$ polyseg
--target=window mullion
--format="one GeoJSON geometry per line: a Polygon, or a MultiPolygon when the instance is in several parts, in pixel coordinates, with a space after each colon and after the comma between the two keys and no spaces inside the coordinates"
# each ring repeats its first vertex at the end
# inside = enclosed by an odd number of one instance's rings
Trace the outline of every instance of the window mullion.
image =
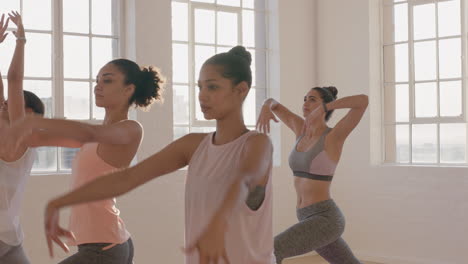
{"type": "Polygon", "coordinates": [[[412,156],[413,149],[412,134],[413,130],[412,128],[412,124],[415,118],[415,85],[414,52],[414,39],[413,10],[413,5],[410,3],[408,3],[408,37],[409,71],[410,71],[409,76],[409,118],[410,122],[409,127],[409,163],[412,164],[413,162],[413,154],[412,156]]]}

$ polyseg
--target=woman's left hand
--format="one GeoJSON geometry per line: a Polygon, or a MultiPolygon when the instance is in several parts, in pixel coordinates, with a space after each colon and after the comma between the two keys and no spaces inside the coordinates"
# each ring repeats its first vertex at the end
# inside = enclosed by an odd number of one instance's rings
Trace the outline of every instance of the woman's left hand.
{"type": "Polygon", "coordinates": [[[220,217],[215,216],[204,232],[202,234],[193,244],[185,249],[184,250],[186,255],[192,253],[196,250],[198,250],[200,264],[216,264],[221,263],[221,258],[225,264],[229,264],[230,263],[228,259],[226,250],[225,241],[225,235],[227,228],[227,221],[220,217]]]}
{"type": "Polygon", "coordinates": [[[53,242],[59,245],[64,251],[68,253],[69,249],[67,245],[59,237],[66,237],[74,240],[75,238],[72,232],[65,229],[59,226],[59,208],[53,205],[53,202],[49,202],[46,208],[44,221],[45,225],[45,231],[50,257],[54,257],[53,250],[53,242]]]}
{"type": "Polygon", "coordinates": [[[1,17],[0,22],[0,43],[2,43],[5,39],[7,37],[8,33],[5,33],[8,27],[9,22],[9,18],[8,17],[6,21],[4,20],[5,16],[4,13],[1,17]]]}

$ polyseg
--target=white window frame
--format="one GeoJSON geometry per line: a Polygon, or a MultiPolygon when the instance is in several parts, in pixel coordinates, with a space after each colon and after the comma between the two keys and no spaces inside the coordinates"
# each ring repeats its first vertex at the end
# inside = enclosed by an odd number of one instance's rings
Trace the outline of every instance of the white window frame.
{"type": "MultiPolygon", "coordinates": [[[[92,41],[93,37],[105,38],[117,40],[114,44],[113,53],[113,58],[123,57],[125,52],[125,33],[123,25],[125,25],[124,0],[112,0],[113,6],[113,24],[117,30],[112,36],[87,33],[63,32],[63,0],[51,0],[51,30],[34,30],[25,28],[26,38],[28,33],[39,33],[51,35],[51,74],[51,78],[45,77],[31,77],[25,76],[24,80],[47,81],[51,81],[52,97],[52,107],[50,115],[53,118],[65,118],[64,113],[64,81],[80,81],[89,83],[90,101],[89,105],[90,109],[90,115],[88,119],[78,120],[93,124],[101,124],[102,120],[97,119],[93,117],[93,107],[94,103],[93,84],[97,79],[93,76],[92,61],[92,41]],[[89,65],[90,73],[89,78],[65,78],[63,70],[64,64],[64,56],[63,52],[64,48],[63,39],[64,35],[73,36],[89,37],[89,65]]],[[[32,170],[32,174],[37,175],[48,175],[69,173],[70,169],[61,169],[62,158],[61,153],[61,148],[57,146],[56,155],[57,166],[55,171],[32,170]]],[[[89,32],[92,32],[92,0],[87,0],[89,5],[89,32]]],[[[20,14],[23,14],[23,0],[20,0],[20,14]]]]}
{"type": "Polygon", "coordinates": [[[466,85],[468,60],[466,56],[467,52],[467,26],[468,12],[466,0],[460,0],[460,4],[461,34],[447,37],[439,37],[438,18],[438,3],[448,0],[404,0],[396,2],[392,0],[381,0],[381,28],[382,76],[381,80],[383,113],[382,117],[385,122],[382,122],[383,140],[382,144],[384,149],[383,158],[384,163],[398,165],[439,166],[468,166],[468,129],[467,114],[468,110],[466,85]],[[466,163],[441,163],[440,145],[440,124],[463,123],[467,125],[465,155],[466,163]],[[434,163],[423,163],[413,162],[412,157],[413,142],[412,141],[412,124],[435,124],[437,127],[437,134],[436,151],[437,161],[434,163]],[[447,39],[461,39],[461,78],[439,78],[439,41],[447,39]],[[436,79],[432,80],[419,81],[415,81],[414,50],[414,44],[427,41],[436,41],[436,79]],[[408,82],[386,82],[385,78],[386,66],[393,67],[395,65],[386,65],[385,58],[384,48],[390,46],[398,45],[399,44],[408,44],[408,82]],[[435,3],[436,38],[413,40],[413,6],[428,3],[435,3]],[[461,81],[462,99],[462,112],[460,116],[454,117],[440,117],[440,83],[447,81],[461,81]],[[428,118],[415,116],[415,85],[421,83],[433,83],[435,82],[437,86],[437,117],[428,118]],[[386,8],[405,3],[408,4],[408,40],[397,42],[393,41],[385,43],[385,34],[393,34],[393,24],[389,24],[389,21],[385,21],[385,16],[386,8]],[[397,122],[395,119],[395,92],[394,87],[397,85],[408,85],[409,89],[409,118],[408,122],[397,122]],[[409,129],[409,162],[397,162],[396,145],[396,134],[395,130],[397,125],[408,125],[409,129]],[[391,28],[391,32],[387,31],[391,28]]]}
{"type": "MultiPolygon", "coordinates": [[[[243,41],[243,27],[242,29],[243,16],[242,11],[245,10],[253,11],[255,14],[260,13],[265,17],[265,24],[261,32],[265,34],[263,39],[265,47],[260,47],[244,46],[249,50],[255,50],[255,54],[262,51],[265,56],[265,64],[261,70],[265,76],[265,87],[257,86],[251,86],[256,92],[256,113],[258,113],[264,101],[269,95],[269,90],[268,65],[269,56],[268,39],[268,22],[269,16],[268,11],[268,0],[264,0],[264,10],[252,8],[244,7],[242,0],[240,0],[240,7],[227,6],[217,4],[217,0],[214,0],[215,3],[208,3],[196,2],[188,0],[172,0],[173,3],[176,2],[188,4],[187,13],[188,11],[188,41],[172,40],[172,44],[181,44],[188,45],[188,55],[189,59],[188,64],[189,70],[188,83],[178,82],[172,82],[173,85],[188,86],[189,92],[189,125],[173,123],[173,128],[188,128],[190,134],[194,128],[211,128],[215,129],[215,121],[196,120],[196,105],[199,101],[196,97],[195,88],[197,85],[197,77],[195,71],[195,46],[224,47],[232,47],[228,45],[199,43],[195,41],[194,33],[195,31],[195,26],[193,13],[196,8],[208,9],[218,11],[224,11],[238,14],[238,45],[242,45],[243,41]]],[[[217,20],[215,17],[215,42],[217,31],[217,20]]],[[[262,66],[257,61],[257,69],[262,66]]],[[[253,130],[253,125],[246,125],[253,130]]]]}

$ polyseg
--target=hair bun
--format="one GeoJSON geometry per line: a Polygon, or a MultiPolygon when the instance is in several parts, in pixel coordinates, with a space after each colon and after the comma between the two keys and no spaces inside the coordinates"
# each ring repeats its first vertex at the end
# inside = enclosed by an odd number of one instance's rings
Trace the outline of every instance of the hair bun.
{"type": "Polygon", "coordinates": [[[337,88],[333,86],[328,86],[330,87],[325,87],[325,89],[329,91],[333,96],[336,100],[338,92],[337,88]]]}
{"type": "Polygon", "coordinates": [[[237,46],[233,48],[228,52],[228,53],[233,55],[241,57],[247,61],[249,66],[251,65],[252,61],[252,57],[250,52],[245,49],[245,47],[241,46],[237,46]]]}

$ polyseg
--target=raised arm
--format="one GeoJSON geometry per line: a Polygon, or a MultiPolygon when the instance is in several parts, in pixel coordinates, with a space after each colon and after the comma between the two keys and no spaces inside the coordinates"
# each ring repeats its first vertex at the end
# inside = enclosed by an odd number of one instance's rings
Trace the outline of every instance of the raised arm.
{"type": "Polygon", "coordinates": [[[289,128],[294,132],[296,136],[299,136],[301,132],[304,123],[304,119],[290,111],[290,110],[275,100],[276,99],[268,98],[264,103],[260,114],[257,123],[257,128],[260,132],[269,133],[270,131],[270,120],[275,120],[273,121],[278,122],[277,117],[289,128]]]}
{"type": "MultiPolygon", "coordinates": [[[[8,17],[6,21],[4,20],[5,16],[3,14],[0,20],[0,43],[2,43],[5,39],[7,37],[8,33],[5,33],[8,27],[9,22],[9,18],[8,17]]],[[[0,74],[0,109],[3,105],[5,100],[4,93],[4,88],[3,81],[1,73],[0,74]]]]}
{"type": "Polygon", "coordinates": [[[25,113],[25,107],[23,89],[24,65],[24,50],[26,41],[25,37],[24,28],[22,22],[21,16],[17,12],[13,12],[9,14],[9,18],[17,27],[17,31],[12,32],[16,37],[16,45],[12,60],[9,69],[7,79],[8,77],[8,110],[10,122],[12,123],[24,117],[25,113]]]}
{"type": "Polygon", "coordinates": [[[231,185],[221,205],[216,212],[203,234],[191,245],[187,246],[186,253],[189,253],[198,250],[201,264],[207,259],[215,261],[214,263],[220,259],[224,259],[225,263],[229,263],[225,249],[225,235],[228,221],[237,202],[240,201],[240,189],[243,182],[250,182],[251,185],[266,185],[268,180],[268,171],[271,165],[273,148],[270,139],[264,133],[249,137],[245,144],[240,165],[236,171],[232,172],[237,175],[236,179],[231,185]]]}
{"type": "Polygon", "coordinates": [[[66,245],[58,238],[62,235],[69,235],[69,232],[59,227],[58,214],[60,208],[66,207],[75,204],[101,200],[119,196],[132,190],[157,177],[170,173],[187,165],[193,152],[201,141],[202,137],[200,134],[189,134],[170,144],[159,152],[133,167],[115,172],[99,178],[77,189],[49,202],[46,209],[45,220],[46,233],[50,255],[53,256],[52,241],[54,241],[63,248],[66,249],[66,245]]]}

